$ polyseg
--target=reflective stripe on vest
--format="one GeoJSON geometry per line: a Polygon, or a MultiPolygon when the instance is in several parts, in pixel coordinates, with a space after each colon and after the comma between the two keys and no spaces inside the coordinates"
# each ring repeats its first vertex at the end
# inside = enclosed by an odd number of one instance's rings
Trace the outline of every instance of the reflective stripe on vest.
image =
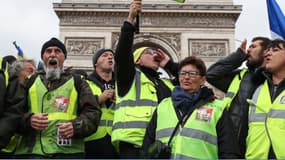
{"type": "MultiPolygon", "coordinates": [[[[209,103],[194,110],[182,129],[180,125],[180,127],[176,134],[171,143],[171,147],[172,157],[176,159],[184,157],[188,158],[209,159],[218,158],[217,136],[216,131],[216,126],[222,114],[225,107],[225,103],[221,101],[217,100],[216,101],[209,103]],[[210,121],[208,122],[197,117],[205,117],[206,113],[210,121]]],[[[156,139],[166,144],[167,144],[172,133],[175,127],[178,122],[178,118],[174,109],[173,104],[171,97],[163,100],[159,105],[157,109],[157,116],[156,139]]]]}
{"type": "Polygon", "coordinates": [[[0,56],[0,70],[2,70],[4,74],[5,82],[6,87],[7,87],[9,82],[8,68],[8,64],[7,62],[4,69],[3,66],[4,68],[3,60],[0,56]]]}
{"type": "Polygon", "coordinates": [[[170,127],[168,128],[164,128],[160,130],[159,129],[156,133],[156,139],[158,139],[167,138],[171,136],[173,131],[174,131],[175,128],[174,127],[170,127]]]}
{"type": "Polygon", "coordinates": [[[240,71],[240,73],[235,76],[230,85],[228,89],[226,95],[225,93],[224,101],[225,101],[227,105],[226,104],[227,110],[230,106],[232,101],[238,92],[240,85],[240,83],[243,77],[247,71],[247,69],[244,69],[240,71]]]}
{"type": "Polygon", "coordinates": [[[171,159],[193,159],[193,160],[198,158],[190,157],[185,155],[179,154],[175,154],[175,156],[171,156],[171,159]]]}
{"type": "MultiPolygon", "coordinates": [[[[114,117],[113,129],[112,134],[112,142],[116,143],[120,141],[124,141],[140,146],[142,145],[142,142],[145,132],[147,126],[157,105],[157,99],[156,90],[154,85],[140,70],[136,69],[135,77],[132,85],[128,93],[123,97],[116,95],[116,109],[114,117]]],[[[168,85],[171,83],[166,83],[164,79],[163,81],[171,90],[175,87],[168,85]]],[[[118,93],[116,90],[116,94],[118,93]]]]}
{"type": "MultiPolygon", "coordinates": [[[[96,132],[89,136],[84,139],[85,142],[88,141],[100,139],[106,136],[107,134],[111,136],[112,130],[113,121],[114,113],[114,109],[113,105],[108,108],[106,106],[104,102],[101,106],[102,116],[101,114],[99,125],[96,132]]],[[[92,91],[93,95],[101,96],[102,92],[98,85],[92,81],[88,80],[87,81],[92,91]]]]}
{"type": "Polygon", "coordinates": [[[106,120],[108,121],[104,120],[100,120],[99,125],[104,126],[111,126],[112,128],[113,121],[106,120]]]}
{"type": "Polygon", "coordinates": [[[190,137],[197,139],[199,139],[207,142],[214,145],[217,145],[217,136],[214,136],[206,132],[195,129],[187,128],[186,128],[182,130],[181,135],[181,136],[190,137]]]}
{"type": "Polygon", "coordinates": [[[285,91],[281,92],[276,98],[272,104],[270,93],[267,80],[263,85],[259,86],[256,90],[253,95],[252,100],[248,100],[250,108],[249,113],[249,129],[247,139],[247,145],[246,158],[251,159],[257,158],[260,159],[267,159],[269,154],[270,146],[272,146],[277,159],[285,159],[285,145],[282,140],[285,136],[285,91]]]}
{"type": "MultiPolygon", "coordinates": [[[[217,137],[202,131],[194,129],[188,128],[185,129],[184,128],[180,134],[183,136],[190,137],[203,140],[203,141],[207,141],[207,142],[212,144],[217,145],[217,137]]],[[[166,137],[170,137],[172,133],[175,128],[171,127],[173,128],[167,128],[157,131],[156,136],[157,139],[165,138],[166,137]]]]}
{"type": "MultiPolygon", "coordinates": [[[[135,83],[135,99],[133,100],[129,99],[125,99],[120,102],[116,102],[115,110],[116,109],[118,109],[122,107],[143,107],[147,106],[156,107],[157,105],[157,100],[153,100],[143,99],[140,98],[141,90],[141,83],[140,85],[141,79],[141,75],[142,73],[138,70],[136,68],[135,83]]],[[[150,83],[152,83],[151,81],[150,83]]]]}
{"type": "Polygon", "coordinates": [[[56,124],[64,122],[68,122],[77,118],[77,114],[78,106],[77,108],[78,98],[78,94],[75,86],[73,77],[68,80],[60,86],[52,90],[48,90],[43,83],[40,77],[41,76],[37,76],[34,82],[30,88],[28,92],[29,108],[31,113],[48,113],[48,117],[49,125],[44,131],[38,132],[34,135],[23,136],[21,142],[17,148],[16,154],[35,154],[42,155],[60,153],[66,154],[75,153],[84,153],[84,143],[83,139],[73,138],[71,140],[71,146],[61,146],[57,144],[58,131],[56,124]]]}

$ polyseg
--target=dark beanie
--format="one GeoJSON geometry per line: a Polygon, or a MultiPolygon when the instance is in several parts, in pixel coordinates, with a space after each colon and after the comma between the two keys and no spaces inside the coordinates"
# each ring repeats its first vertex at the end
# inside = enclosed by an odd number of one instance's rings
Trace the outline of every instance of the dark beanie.
{"type": "Polygon", "coordinates": [[[95,64],[96,64],[99,57],[105,52],[109,51],[113,53],[114,55],[114,53],[111,49],[107,49],[104,48],[100,49],[94,53],[93,58],[93,65],[95,69],[95,64]]]}
{"type": "Polygon", "coordinates": [[[3,62],[7,62],[8,64],[12,65],[12,63],[13,63],[17,60],[15,56],[11,55],[8,55],[3,57],[3,62]]]}
{"type": "Polygon", "coordinates": [[[48,47],[55,46],[59,47],[63,52],[65,56],[65,59],[67,55],[67,51],[64,44],[59,40],[58,39],[53,37],[53,39],[52,37],[49,41],[45,42],[43,46],[42,45],[41,53],[41,57],[43,60],[43,55],[45,51],[48,47]]]}

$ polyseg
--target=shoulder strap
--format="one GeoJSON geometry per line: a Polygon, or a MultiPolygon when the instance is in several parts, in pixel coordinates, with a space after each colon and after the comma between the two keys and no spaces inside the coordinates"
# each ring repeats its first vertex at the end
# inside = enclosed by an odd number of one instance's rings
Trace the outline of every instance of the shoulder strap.
{"type": "Polygon", "coordinates": [[[238,77],[240,81],[241,80],[246,72],[247,72],[247,69],[243,69],[239,71],[241,72],[238,73],[238,77]]]}
{"type": "MultiPolygon", "coordinates": [[[[173,138],[176,133],[181,122],[181,120],[179,120],[175,127],[175,129],[173,131],[167,144],[167,146],[170,146],[170,144],[173,138]]],[[[181,119],[182,119],[182,118],[181,117],[181,119]]]]}
{"type": "Polygon", "coordinates": [[[72,75],[74,79],[75,87],[78,93],[79,94],[80,94],[82,81],[83,81],[81,76],[80,75],[72,74],[72,75]]]}
{"type": "Polygon", "coordinates": [[[195,105],[195,106],[191,108],[186,112],[188,113],[186,113],[182,116],[183,117],[179,119],[178,123],[177,123],[175,128],[172,133],[168,142],[168,146],[169,146],[172,140],[178,129],[179,125],[187,121],[187,120],[190,116],[191,114],[189,113],[191,113],[197,108],[201,106],[205,103],[207,102],[204,101],[198,101],[195,105]]]}

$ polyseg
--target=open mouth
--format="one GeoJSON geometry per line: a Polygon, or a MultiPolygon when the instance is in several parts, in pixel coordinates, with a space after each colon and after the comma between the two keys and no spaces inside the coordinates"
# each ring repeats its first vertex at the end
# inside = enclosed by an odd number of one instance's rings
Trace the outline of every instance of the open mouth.
{"type": "Polygon", "coordinates": [[[57,65],[57,60],[53,59],[49,60],[49,65],[57,65]]]}
{"type": "Polygon", "coordinates": [[[107,62],[111,65],[113,65],[113,61],[109,61],[107,62]]]}
{"type": "Polygon", "coordinates": [[[160,63],[161,61],[162,60],[158,57],[154,57],[154,61],[160,63]]]}
{"type": "Polygon", "coordinates": [[[158,59],[154,59],[154,61],[160,63],[161,60],[158,59]]]}
{"type": "Polygon", "coordinates": [[[265,58],[265,62],[268,62],[272,59],[269,58],[265,58]]]}

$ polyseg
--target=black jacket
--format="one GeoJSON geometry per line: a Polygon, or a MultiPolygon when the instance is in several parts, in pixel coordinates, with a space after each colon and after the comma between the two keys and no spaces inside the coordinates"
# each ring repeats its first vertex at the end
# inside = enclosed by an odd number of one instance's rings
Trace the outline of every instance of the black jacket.
{"type": "Polygon", "coordinates": [[[7,87],[6,89],[4,74],[0,70],[0,129],[0,148],[4,148],[7,145],[11,138],[19,127],[20,122],[23,111],[23,109],[26,100],[23,87],[19,84],[17,77],[13,77],[9,78],[9,82],[7,87]]]}
{"type": "MultiPolygon", "coordinates": [[[[239,150],[238,148],[236,139],[233,134],[233,130],[231,121],[229,119],[228,113],[225,109],[218,123],[217,124],[216,128],[218,143],[218,154],[219,158],[239,158],[240,156],[239,150]]],[[[142,157],[144,157],[147,152],[147,150],[150,146],[155,140],[155,136],[157,124],[157,112],[155,109],[155,111],[150,122],[145,135],[142,148],[142,157]]],[[[192,109],[193,108],[190,112],[191,115],[194,110],[194,109],[199,107],[209,102],[213,101],[214,94],[211,90],[205,87],[201,90],[201,93],[198,100],[195,104],[194,102],[192,109]]],[[[183,118],[180,113],[181,113],[177,107],[175,107],[176,114],[178,118],[179,119],[183,118]]]]}
{"type": "MultiPolygon", "coordinates": [[[[251,97],[254,91],[264,80],[264,79],[261,73],[261,69],[248,69],[243,78],[241,79],[239,91],[233,100],[229,109],[229,114],[234,126],[234,132],[236,137],[237,137],[240,149],[243,156],[245,155],[246,147],[246,139],[248,131],[248,104],[246,99],[251,97]]],[[[207,71],[207,77],[206,75],[207,80],[210,84],[223,91],[223,92],[227,92],[228,89],[234,77],[239,74],[241,70],[239,68],[246,59],[246,54],[239,48],[237,51],[211,65],[207,71]]]]}
{"type": "MultiPolygon", "coordinates": [[[[144,67],[140,66],[136,66],[133,59],[132,49],[134,37],[135,27],[131,24],[128,22],[124,22],[124,23],[121,29],[121,32],[118,44],[116,49],[115,56],[115,73],[117,84],[118,95],[120,96],[124,96],[129,90],[133,82],[133,80],[135,76],[135,67],[137,67],[153,82],[154,82],[157,92],[158,102],[159,102],[164,98],[168,97],[172,94],[171,93],[170,89],[165,85],[159,77],[159,74],[155,71],[151,69],[144,67]]],[[[171,73],[177,74],[177,64],[176,64],[171,61],[165,66],[171,73]]]]}

